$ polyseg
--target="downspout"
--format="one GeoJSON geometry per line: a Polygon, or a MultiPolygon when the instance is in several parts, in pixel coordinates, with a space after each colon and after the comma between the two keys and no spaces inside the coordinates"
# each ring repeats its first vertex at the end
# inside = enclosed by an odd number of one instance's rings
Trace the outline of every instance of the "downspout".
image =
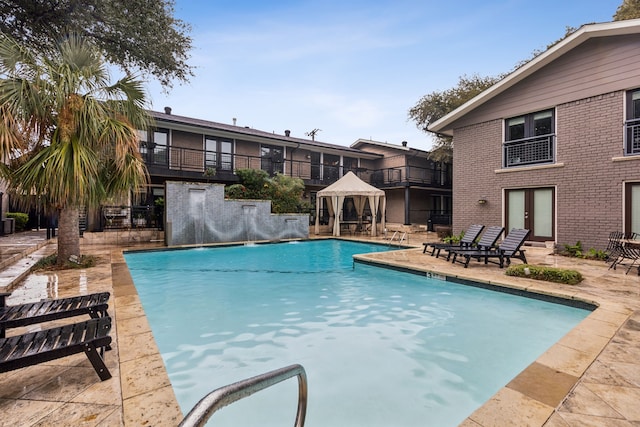
{"type": "Polygon", "coordinates": [[[404,225],[410,225],[410,188],[408,184],[407,186],[405,186],[404,198],[405,203],[404,212],[404,225]]]}

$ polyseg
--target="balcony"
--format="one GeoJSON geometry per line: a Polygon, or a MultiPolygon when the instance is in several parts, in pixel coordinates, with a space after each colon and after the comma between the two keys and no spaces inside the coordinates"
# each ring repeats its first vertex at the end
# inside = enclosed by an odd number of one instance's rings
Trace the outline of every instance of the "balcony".
{"type": "Polygon", "coordinates": [[[624,152],[625,156],[628,155],[636,155],[640,154],[640,119],[635,119],[637,120],[632,120],[625,123],[625,137],[624,152]]]}
{"type": "Polygon", "coordinates": [[[540,164],[555,163],[555,135],[545,135],[505,142],[503,145],[503,167],[507,168],[540,164]]]}
{"type": "Polygon", "coordinates": [[[423,168],[415,166],[409,166],[381,169],[351,168],[344,166],[313,163],[309,161],[274,159],[265,157],[220,153],[186,148],[170,147],[158,144],[151,148],[141,147],[141,153],[151,175],[196,180],[208,180],[226,183],[237,182],[236,169],[263,169],[271,175],[279,173],[289,176],[303,179],[306,185],[315,185],[324,186],[332,184],[350,170],[364,181],[378,187],[386,187],[404,185],[414,185],[451,189],[451,178],[449,173],[438,168],[423,168]]]}
{"type": "Polygon", "coordinates": [[[163,230],[163,208],[155,206],[100,206],[100,230],[119,229],[152,228],[163,230]]]}

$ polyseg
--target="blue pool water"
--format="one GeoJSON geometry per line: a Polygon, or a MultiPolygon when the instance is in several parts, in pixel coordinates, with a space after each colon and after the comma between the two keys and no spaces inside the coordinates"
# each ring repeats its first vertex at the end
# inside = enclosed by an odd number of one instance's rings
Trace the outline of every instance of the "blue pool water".
{"type": "MultiPolygon", "coordinates": [[[[125,254],[126,259],[183,412],[187,413],[199,399],[217,387],[294,363],[301,363],[307,371],[309,387],[307,426],[456,426],[587,315],[585,310],[352,262],[352,254],[386,250],[385,246],[330,240],[219,248],[207,248],[125,254]]],[[[293,425],[297,400],[297,381],[292,379],[214,413],[210,424],[232,426],[293,425]]]]}

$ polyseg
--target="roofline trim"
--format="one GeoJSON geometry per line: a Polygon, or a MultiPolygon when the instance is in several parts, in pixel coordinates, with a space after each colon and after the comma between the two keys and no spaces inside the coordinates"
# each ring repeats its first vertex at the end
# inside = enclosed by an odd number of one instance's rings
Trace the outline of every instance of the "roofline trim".
{"type": "Polygon", "coordinates": [[[162,127],[162,123],[174,125],[170,128],[183,131],[190,131],[193,129],[199,129],[203,134],[207,134],[206,130],[227,134],[229,138],[242,139],[239,137],[243,137],[250,141],[259,142],[262,140],[288,147],[299,146],[308,150],[329,153],[339,153],[343,155],[351,155],[369,159],[376,159],[382,157],[380,154],[368,152],[355,148],[294,137],[289,137],[256,129],[236,126],[200,119],[148,110],[148,111],[153,118],[157,126],[162,127]]]}

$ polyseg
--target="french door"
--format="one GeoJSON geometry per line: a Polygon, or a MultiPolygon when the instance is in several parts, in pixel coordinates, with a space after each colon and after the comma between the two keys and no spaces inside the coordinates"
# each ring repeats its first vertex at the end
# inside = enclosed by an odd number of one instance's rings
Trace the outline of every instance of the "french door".
{"type": "Polygon", "coordinates": [[[629,234],[633,232],[640,234],[640,183],[625,183],[625,232],[629,234]]]}
{"type": "Polygon", "coordinates": [[[555,231],[554,226],[555,220],[555,192],[554,188],[529,188],[523,189],[506,190],[506,228],[507,232],[513,228],[523,228],[531,230],[528,240],[537,241],[551,241],[555,240],[555,231]]]}

